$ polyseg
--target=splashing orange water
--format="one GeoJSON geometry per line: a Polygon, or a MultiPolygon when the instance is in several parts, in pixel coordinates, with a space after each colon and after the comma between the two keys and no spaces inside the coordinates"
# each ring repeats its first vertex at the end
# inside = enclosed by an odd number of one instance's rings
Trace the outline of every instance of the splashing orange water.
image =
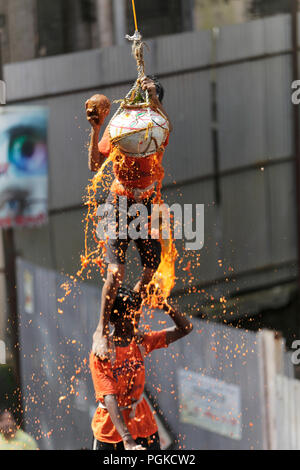
{"type": "Polygon", "coordinates": [[[109,176],[105,174],[105,170],[108,165],[114,161],[114,154],[112,153],[105,161],[100,169],[93,178],[86,189],[87,193],[87,199],[85,204],[88,208],[87,214],[84,220],[85,224],[84,235],[84,255],[81,255],[81,268],[77,273],[77,277],[82,277],[85,270],[92,264],[98,266],[102,275],[104,275],[104,267],[105,241],[98,239],[96,235],[98,202],[97,195],[99,185],[102,183],[104,187],[108,185],[109,176]],[[89,248],[88,240],[88,236],[90,232],[90,223],[92,223],[93,229],[91,232],[96,247],[91,251],[89,248]]]}
{"type": "Polygon", "coordinates": [[[168,298],[175,284],[175,262],[178,255],[171,233],[169,240],[162,239],[160,240],[162,248],[161,260],[160,264],[147,289],[147,295],[145,303],[149,304],[153,308],[159,308],[164,301],[168,298]]]}
{"type": "MultiPolygon", "coordinates": [[[[84,221],[85,223],[84,236],[85,240],[84,245],[85,246],[84,253],[81,257],[81,267],[76,276],[82,277],[85,271],[89,274],[91,265],[99,266],[102,277],[104,275],[105,265],[104,259],[105,251],[105,242],[98,239],[96,235],[98,202],[97,197],[98,188],[102,185],[102,189],[108,189],[111,181],[110,176],[104,172],[110,163],[117,164],[121,169],[125,160],[124,156],[117,147],[113,147],[110,156],[106,159],[99,172],[95,175],[86,189],[87,193],[87,197],[86,204],[88,208],[87,214],[84,221]],[[88,239],[90,232],[96,248],[90,250],[88,239]]],[[[175,263],[177,256],[177,252],[172,235],[172,230],[170,226],[170,236],[168,240],[163,239],[160,235],[160,240],[162,249],[161,262],[149,286],[145,302],[153,308],[160,306],[162,302],[168,298],[175,283],[175,263]]],[[[164,170],[160,159],[157,154],[154,158],[157,177],[157,189],[153,204],[163,204],[161,192],[164,170]]]]}

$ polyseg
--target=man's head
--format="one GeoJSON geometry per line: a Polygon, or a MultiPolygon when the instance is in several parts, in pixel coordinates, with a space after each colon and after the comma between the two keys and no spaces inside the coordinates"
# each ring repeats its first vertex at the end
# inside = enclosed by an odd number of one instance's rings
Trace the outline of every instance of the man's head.
{"type": "Polygon", "coordinates": [[[164,94],[164,89],[157,77],[154,75],[150,75],[152,76],[148,76],[154,83],[156,87],[156,91],[158,98],[161,103],[163,102],[164,94]]]}
{"type": "Polygon", "coordinates": [[[141,299],[139,294],[124,287],[121,287],[118,291],[117,296],[112,309],[110,317],[110,323],[114,326],[117,331],[121,332],[125,335],[132,336],[134,332],[134,329],[138,327],[139,319],[140,319],[139,308],[141,304],[141,299]]]}
{"type": "Polygon", "coordinates": [[[2,433],[5,438],[8,439],[14,436],[17,430],[17,427],[16,422],[13,415],[8,409],[4,408],[0,408],[0,433],[2,433]]]}
{"type": "MultiPolygon", "coordinates": [[[[152,80],[156,88],[156,93],[158,98],[161,103],[163,102],[164,94],[164,89],[157,77],[154,75],[149,75],[145,78],[152,80]]],[[[140,87],[141,94],[144,100],[146,99],[145,92],[140,87]]]]}

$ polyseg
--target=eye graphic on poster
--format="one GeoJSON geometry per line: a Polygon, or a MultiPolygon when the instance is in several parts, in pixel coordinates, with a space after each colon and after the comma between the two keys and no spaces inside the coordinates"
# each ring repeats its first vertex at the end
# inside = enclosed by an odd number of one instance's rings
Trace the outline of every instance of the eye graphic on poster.
{"type": "Polygon", "coordinates": [[[47,218],[48,192],[48,163],[47,140],[48,110],[43,107],[23,107],[6,106],[0,109],[0,227],[23,226],[38,225],[45,222],[47,218]]]}

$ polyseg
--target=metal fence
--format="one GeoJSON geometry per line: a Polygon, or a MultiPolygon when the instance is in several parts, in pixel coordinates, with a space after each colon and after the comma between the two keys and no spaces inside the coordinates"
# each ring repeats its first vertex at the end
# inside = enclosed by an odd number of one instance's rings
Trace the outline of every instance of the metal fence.
{"type": "MultiPolygon", "coordinates": [[[[299,381],[293,380],[291,357],[287,358],[282,340],[276,339],[274,332],[265,331],[254,333],[217,324],[193,319],[194,329],[192,334],[163,350],[155,351],[146,359],[147,391],[163,422],[175,438],[177,449],[264,449],[299,448],[300,424],[296,410],[299,393],[299,381]]],[[[41,449],[77,449],[90,448],[92,441],[90,423],[96,407],[88,363],[92,335],[98,320],[100,292],[97,288],[83,284],[74,287],[64,303],[59,302],[64,292],[60,286],[69,279],[47,269],[38,267],[18,259],[18,298],[20,326],[21,372],[25,419],[27,431],[37,438],[41,449]]],[[[141,329],[147,325],[156,330],[164,328],[171,322],[164,313],[156,311],[151,314],[144,311],[141,329]]]]}

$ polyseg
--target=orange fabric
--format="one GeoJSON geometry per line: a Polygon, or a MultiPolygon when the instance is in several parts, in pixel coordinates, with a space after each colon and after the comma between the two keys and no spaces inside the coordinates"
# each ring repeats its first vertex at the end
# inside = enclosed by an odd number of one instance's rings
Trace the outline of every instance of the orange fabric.
{"type": "MultiPolygon", "coordinates": [[[[146,189],[158,180],[159,175],[158,170],[163,158],[164,153],[163,151],[156,154],[151,155],[147,157],[133,157],[125,156],[124,160],[118,162],[114,162],[113,168],[114,174],[116,178],[113,183],[111,190],[117,194],[122,196],[127,194],[122,185],[126,186],[126,188],[137,189],[146,189]]],[[[107,127],[101,140],[98,145],[99,152],[107,158],[111,151],[111,144],[109,132],[109,128],[107,127]]],[[[169,134],[163,146],[164,149],[168,145],[169,141],[169,134]]]]}
{"type": "MultiPolygon", "coordinates": [[[[139,399],[144,390],[145,380],[145,370],[143,358],[139,347],[134,338],[128,347],[116,347],[116,360],[112,365],[110,361],[102,361],[92,353],[90,355],[90,368],[94,386],[96,401],[101,401],[104,405],[104,397],[111,394],[116,395],[120,407],[128,406],[139,399]]],[[[154,416],[144,398],[136,407],[135,417],[131,419],[129,416],[131,408],[122,411],[123,417],[129,431],[134,439],[141,437],[147,437],[157,432],[157,425],[154,416]]],[[[107,410],[98,407],[94,415],[92,422],[92,428],[95,438],[102,442],[113,443],[117,443],[122,440],[111,420],[110,416],[107,410]]],[[[152,332],[145,334],[141,345],[145,350],[145,356],[149,354],[155,349],[167,347],[165,330],[158,332],[152,332]]]]}

